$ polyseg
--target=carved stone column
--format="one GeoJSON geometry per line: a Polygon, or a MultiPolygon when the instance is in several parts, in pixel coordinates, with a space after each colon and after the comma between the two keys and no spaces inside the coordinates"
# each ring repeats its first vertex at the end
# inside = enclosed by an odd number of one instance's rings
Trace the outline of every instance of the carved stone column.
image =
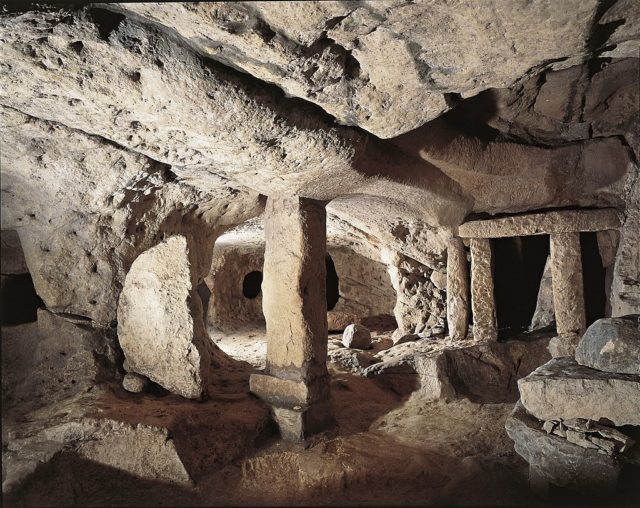
{"type": "Polygon", "coordinates": [[[455,340],[461,340],[465,338],[467,334],[469,321],[469,271],[465,249],[464,245],[461,238],[454,237],[449,240],[447,250],[447,318],[450,337],[455,340]]]}
{"type": "Polygon", "coordinates": [[[326,243],[326,213],[323,203],[299,197],[269,197],[265,212],[265,252],[262,289],[267,338],[267,352],[266,375],[251,375],[250,390],[270,405],[283,437],[289,440],[300,440],[333,424],[328,372],[326,367],[327,343],[326,269],[325,265],[326,243]]]}
{"type": "Polygon", "coordinates": [[[557,330],[558,335],[573,334],[583,335],[586,325],[581,254],[580,235],[577,231],[569,233],[558,233],[550,235],[550,252],[553,296],[557,330]]]}
{"type": "Polygon", "coordinates": [[[471,263],[471,286],[473,321],[473,335],[475,340],[484,340],[497,341],[497,326],[494,293],[494,286],[491,266],[492,260],[491,244],[489,239],[470,239],[471,263]]]}

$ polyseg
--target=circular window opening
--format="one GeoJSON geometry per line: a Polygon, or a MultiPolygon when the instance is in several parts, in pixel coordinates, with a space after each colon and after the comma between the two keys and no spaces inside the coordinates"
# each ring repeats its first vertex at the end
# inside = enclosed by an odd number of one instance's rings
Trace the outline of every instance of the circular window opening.
{"type": "Polygon", "coordinates": [[[243,294],[246,298],[251,299],[255,299],[259,295],[261,291],[261,287],[263,276],[262,272],[258,271],[252,271],[244,277],[243,284],[243,294]]]}
{"type": "Polygon", "coordinates": [[[325,259],[326,263],[326,287],[327,309],[332,310],[336,305],[340,297],[339,292],[339,279],[331,256],[327,255],[325,259]]]}

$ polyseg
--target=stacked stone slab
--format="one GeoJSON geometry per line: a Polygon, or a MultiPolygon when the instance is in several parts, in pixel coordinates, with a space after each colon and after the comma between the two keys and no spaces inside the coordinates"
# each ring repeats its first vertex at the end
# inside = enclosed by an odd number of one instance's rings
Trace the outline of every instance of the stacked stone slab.
{"type": "Polygon", "coordinates": [[[575,357],[554,358],[518,382],[521,398],[506,423],[506,430],[515,443],[515,449],[530,464],[530,486],[544,494],[550,485],[565,487],[583,494],[602,494],[615,489],[621,470],[629,464],[640,462],[640,457],[628,426],[636,426],[640,431],[640,323],[638,314],[619,318],[600,319],[590,326],[577,345],[575,357]]]}

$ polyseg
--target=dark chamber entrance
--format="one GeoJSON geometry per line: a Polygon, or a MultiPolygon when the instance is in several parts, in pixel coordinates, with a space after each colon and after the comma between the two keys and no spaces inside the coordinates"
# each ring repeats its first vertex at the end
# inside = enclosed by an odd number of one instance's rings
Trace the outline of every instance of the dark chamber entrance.
{"type": "Polygon", "coordinates": [[[536,307],[538,292],[546,261],[549,254],[549,235],[529,236],[492,239],[494,289],[499,339],[503,340],[521,333],[528,328],[536,307]]]}
{"type": "Polygon", "coordinates": [[[330,255],[327,254],[325,258],[326,268],[326,288],[327,310],[332,310],[338,302],[340,296],[339,293],[339,280],[334,263],[330,255]]]}
{"type": "Polygon", "coordinates": [[[45,306],[43,301],[36,293],[30,273],[21,274],[2,275],[0,294],[1,310],[0,321],[2,325],[14,325],[37,321],[37,308],[45,306]]]}
{"type": "Polygon", "coordinates": [[[588,326],[596,320],[605,316],[606,297],[605,280],[605,272],[599,250],[597,240],[596,232],[584,232],[580,234],[585,305],[586,319],[586,325],[588,326]]]}

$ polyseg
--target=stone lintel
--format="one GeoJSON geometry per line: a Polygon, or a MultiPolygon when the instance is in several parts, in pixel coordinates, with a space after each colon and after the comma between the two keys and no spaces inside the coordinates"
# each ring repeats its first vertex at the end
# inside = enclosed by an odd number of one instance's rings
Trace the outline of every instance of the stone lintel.
{"type": "Polygon", "coordinates": [[[510,216],[492,219],[470,221],[459,226],[458,232],[460,237],[469,238],[496,238],[572,232],[593,232],[620,228],[621,224],[616,210],[612,208],[604,208],[595,210],[563,210],[510,216]]]}

